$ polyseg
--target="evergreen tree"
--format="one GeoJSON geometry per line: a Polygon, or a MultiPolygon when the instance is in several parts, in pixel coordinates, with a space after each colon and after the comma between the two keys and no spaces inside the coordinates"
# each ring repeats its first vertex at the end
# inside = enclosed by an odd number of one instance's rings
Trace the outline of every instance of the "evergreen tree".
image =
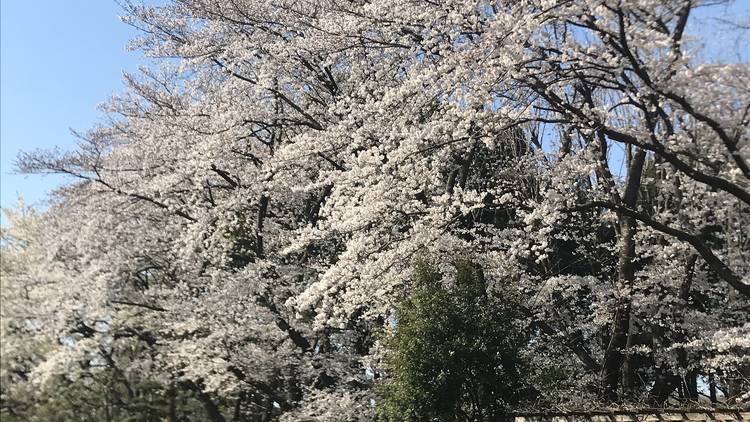
{"type": "Polygon", "coordinates": [[[481,269],[471,262],[458,260],[453,264],[455,278],[444,277],[429,264],[421,263],[416,267],[413,292],[398,307],[395,331],[384,340],[388,348],[387,363],[387,378],[379,387],[383,398],[379,414],[387,420],[426,421],[496,421],[512,406],[533,398],[534,394],[524,383],[522,376],[524,363],[519,352],[529,340],[529,332],[519,310],[516,296],[510,286],[504,285],[490,289],[481,269]]]}

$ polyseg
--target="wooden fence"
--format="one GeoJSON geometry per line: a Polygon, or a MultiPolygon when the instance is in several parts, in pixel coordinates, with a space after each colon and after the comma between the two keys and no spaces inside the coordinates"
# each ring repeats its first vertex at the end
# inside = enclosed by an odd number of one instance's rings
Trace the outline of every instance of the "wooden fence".
{"type": "Polygon", "coordinates": [[[750,411],[744,410],[692,409],[688,410],[674,409],[657,409],[644,411],[606,411],[547,413],[524,413],[515,415],[515,422],[609,422],[632,421],[750,421],[750,411]]]}

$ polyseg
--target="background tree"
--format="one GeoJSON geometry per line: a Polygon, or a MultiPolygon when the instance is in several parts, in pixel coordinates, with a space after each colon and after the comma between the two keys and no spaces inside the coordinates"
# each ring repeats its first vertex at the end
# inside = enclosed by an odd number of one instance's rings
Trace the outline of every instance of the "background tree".
{"type": "Polygon", "coordinates": [[[495,286],[495,290],[489,291],[481,269],[469,261],[459,261],[452,265],[450,278],[444,277],[430,264],[422,263],[417,266],[410,294],[395,311],[393,332],[385,339],[386,355],[385,379],[378,389],[382,393],[381,413],[386,420],[412,421],[431,420],[465,420],[484,421],[497,420],[521,402],[533,402],[536,393],[525,381],[526,366],[520,352],[529,342],[531,332],[519,309],[518,298],[512,286],[495,286]]]}

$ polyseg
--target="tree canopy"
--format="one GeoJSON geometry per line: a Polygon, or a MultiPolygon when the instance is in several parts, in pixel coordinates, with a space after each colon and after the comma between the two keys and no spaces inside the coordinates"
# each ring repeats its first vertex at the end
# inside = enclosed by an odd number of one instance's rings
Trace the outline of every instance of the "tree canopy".
{"type": "Polygon", "coordinates": [[[499,347],[500,359],[485,352],[464,361],[440,355],[439,364],[480,371],[471,379],[484,409],[657,405],[702,400],[738,405],[748,402],[750,357],[750,65],[712,60],[689,25],[698,9],[722,6],[715,0],[624,0],[418,1],[176,0],[152,3],[123,2],[124,20],[142,31],[130,45],[153,60],[138,73],[125,75],[126,89],[103,105],[104,123],[78,134],[79,146],[71,151],[27,151],[17,158],[20,172],[67,174],[73,181],[55,192],[45,212],[16,212],[2,235],[2,414],[27,420],[66,388],[72,414],[125,419],[152,412],[170,420],[372,420],[380,403],[397,411],[399,397],[380,394],[377,385],[411,388],[434,367],[403,352],[439,335],[451,340],[433,349],[499,347]],[[422,258],[436,266],[414,283],[413,267],[422,258]],[[406,321],[391,340],[385,333],[394,319],[406,321]],[[389,378],[402,363],[412,379],[389,378]],[[452,266],[462,256],[473,264],[452,266]],[[103,394],[90,401],[89,390],[103,394]]]}

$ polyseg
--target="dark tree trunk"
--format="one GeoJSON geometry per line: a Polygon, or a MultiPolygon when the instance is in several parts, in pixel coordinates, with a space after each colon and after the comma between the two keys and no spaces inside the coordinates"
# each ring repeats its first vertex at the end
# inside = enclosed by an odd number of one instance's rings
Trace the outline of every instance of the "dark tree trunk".
{"type": "Polygon", "coordinates": [[[169,422],[178,422],[176,408],[176,403],[177,393],[175,388],[172,384],[169,389],[168,393],[169,399],[168,418],[169,422]]]}
{"type": "Polygon", "coordinates": [[[240,393],[235,403],[232,421],[237,422],[241,420],[241,410],[242,404],[244,400],[245,394],[244,392],[240,392],[240,393]]]}
{"type": "Polygon", "coordinates": [[[267,212],[269,200],[269,197],[265,195],[262,195],[259,201],[259,206],[257,219],[256,224],[256,254],[258,258],[264,258],[265,254],[264,248],[264,244],[263,231],[265,219],[267,212]]]}
{"type": "MultiPolygon", "coordinates": [[[[680,395],[682,396],[681,379],[668,369],[657,368],[656,372],[655,383],[650,393],[650,403],[655,406],[660,406],[664,404],[675,389],[680,387],[680,395]]],[[[687,261],[685,269],[685,277],[684,281],[680,287],[679,297],[686,305],[689,298],[698,255],[691,255],[687,261]]],[[[684,364],[681,360],[680,365],[684,364]]]]}
{"type": "MultiPolygon", "coordinates": [[[[603,385],[602,392],[602,399],[612,403],[617,402],[619,398],[618,391],[621,379],[621,371],[627,367],[625,350],[631,333],[631,304],[630,293],[635,277],[635,256],[636,252],[635,237],[637,230],[637,224],[636,219],[618,212],[619,237],[618,276],[617,290],[619,296],[613,319],[611,338],[605,352],[602,374],[603,385]]],[[[641,184],[641,178],[645,156],[645,151],[638,149],[629,161],[628,176],[622,201],[623,206],[634,209],[641,184]]],[[[626,386],[633,383],[630,379],[626,379],[626,386]]],[[[630,374],[626,370],[626,378],[630,374]]]]}
{"type": "Polygon", "coordinates": [[[709,375],[709,394],[711,403],[713,404],[717,403],[717,391],[714,374],[713,373],[709,375]]]}
{"type": "Polygon", "coordinates": [[[199,385],[192,381],[184,381],[183,384],[187,390],[192,391],[195,395],[197,399],[201,402],[208,417],[211,422],[226,422],[225,418],[221,412],[218,406],[213,400],[199,385]]]}
{"type": "Polygon", "coordinates": [[[624,364],[625,358],[624,350],[627,344],[630,319],[630,303],[626,300],[621,300],[615,313],[611,338],[605,354],[603,373],[603,398],[608,402],[613,403],[617,402],[619,398],[618,389],[620,382],[622,368],[624,364]]]}
{"type": "Polygon", "coordinates": [[[651,405],[658,407],[663,406],[666,401],[667,401],[672,393],[679,384],[679,378],[668,369],[657,367],[655,370],[655,383],[650,393],[649,401],[651,405]]]}

